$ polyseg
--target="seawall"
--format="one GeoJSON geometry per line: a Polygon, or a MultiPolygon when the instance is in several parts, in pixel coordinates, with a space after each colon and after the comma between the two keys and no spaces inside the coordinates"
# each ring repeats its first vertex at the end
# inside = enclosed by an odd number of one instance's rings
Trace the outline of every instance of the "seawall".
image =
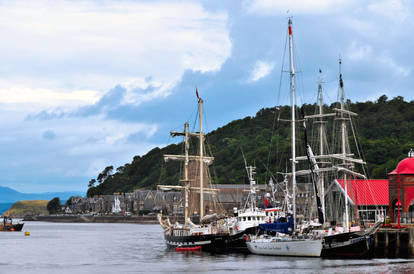
{"type": "Polygon", "coordinates": [[[26,216],[23,221],[41,221],[50,222],[73,223],[127,223],[148,224],[158,224],[157,216],[93,216],[71,215],[62,215],[60,216],[26,216]]]}

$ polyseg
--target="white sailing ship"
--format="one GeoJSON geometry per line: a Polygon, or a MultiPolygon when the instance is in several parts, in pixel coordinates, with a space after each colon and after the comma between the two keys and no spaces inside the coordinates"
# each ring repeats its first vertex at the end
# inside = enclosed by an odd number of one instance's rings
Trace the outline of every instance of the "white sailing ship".
{"type": "Polygon", "coordinates": [[[292,25],[290,17],[288,21],[289,45],[290,75],[291,111],[291,117],[292,143],[291,150],[292,158],[291,171],[292,193],[292,213],[293,229],[292,234],[281,233],[277,233],[273,236],[263,235],[251,235],[246,242],[249,251],[255,254],[285,256],[303,256],[316,257],[320,256],[322,249],[322,235],[317,231],[312,231],[311,223],[305,227],[306,233],[304,230],[300,231],[296,229],[296,158],[295,122],[296,124],[295,109],[296,105],[295,100],[295,70],[293,62],[293,48],[292,25]]]}

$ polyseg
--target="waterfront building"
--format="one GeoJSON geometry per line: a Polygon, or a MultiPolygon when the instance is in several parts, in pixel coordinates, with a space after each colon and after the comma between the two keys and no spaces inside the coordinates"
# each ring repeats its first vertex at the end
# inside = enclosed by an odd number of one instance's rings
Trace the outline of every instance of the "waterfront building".
{"type": "Polygon", "coordinates": [[[389,215],[393,222],[398,223],[398,212],[400,215],[400,223],[414,223],[414,152],[412,148],[408,154],[408,157],[399,162],[397,166],[393,171],[388,174],[389,180],[389,206],[390,204],[389,215]]]}

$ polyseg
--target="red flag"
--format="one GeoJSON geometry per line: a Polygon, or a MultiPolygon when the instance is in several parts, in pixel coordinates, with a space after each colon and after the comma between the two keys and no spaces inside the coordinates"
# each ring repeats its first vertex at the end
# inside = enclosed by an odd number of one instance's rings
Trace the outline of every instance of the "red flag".
{"type": "Polygon", "coordinates": [[[265,209],[266,208],[269,206],[269,202],[267,198],[264,198],[265,209]]]}
{"type": "Polygon", "coordinates": [[[198,99],[200,99],[197,88],[196,86],[196,95],[198,99]]]}

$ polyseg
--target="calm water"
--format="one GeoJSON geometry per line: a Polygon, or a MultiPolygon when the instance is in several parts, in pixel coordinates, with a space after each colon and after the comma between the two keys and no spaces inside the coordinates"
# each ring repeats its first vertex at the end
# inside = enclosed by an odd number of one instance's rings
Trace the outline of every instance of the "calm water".
{"type": "Polygon", "coordinates": [[[23,231],[29,231],[32,235],[26,238],[23,232],[0,232],[1,251],[0,256],[0,273],[143,273],[160,272],[179,273],[183,272],[194,273],[226,273],[230,272],[237,273],[341,273],[414,273],[414,260],[397,259],[393,260],[382,259],[366,260],[333,260],[274,257],[232,254],[228,255],[192,254],[184,254],[167,250],[162,238],[161,228],[157,225],[117,224],[68,224],[33,222],[27,222],[23,231]]]}

